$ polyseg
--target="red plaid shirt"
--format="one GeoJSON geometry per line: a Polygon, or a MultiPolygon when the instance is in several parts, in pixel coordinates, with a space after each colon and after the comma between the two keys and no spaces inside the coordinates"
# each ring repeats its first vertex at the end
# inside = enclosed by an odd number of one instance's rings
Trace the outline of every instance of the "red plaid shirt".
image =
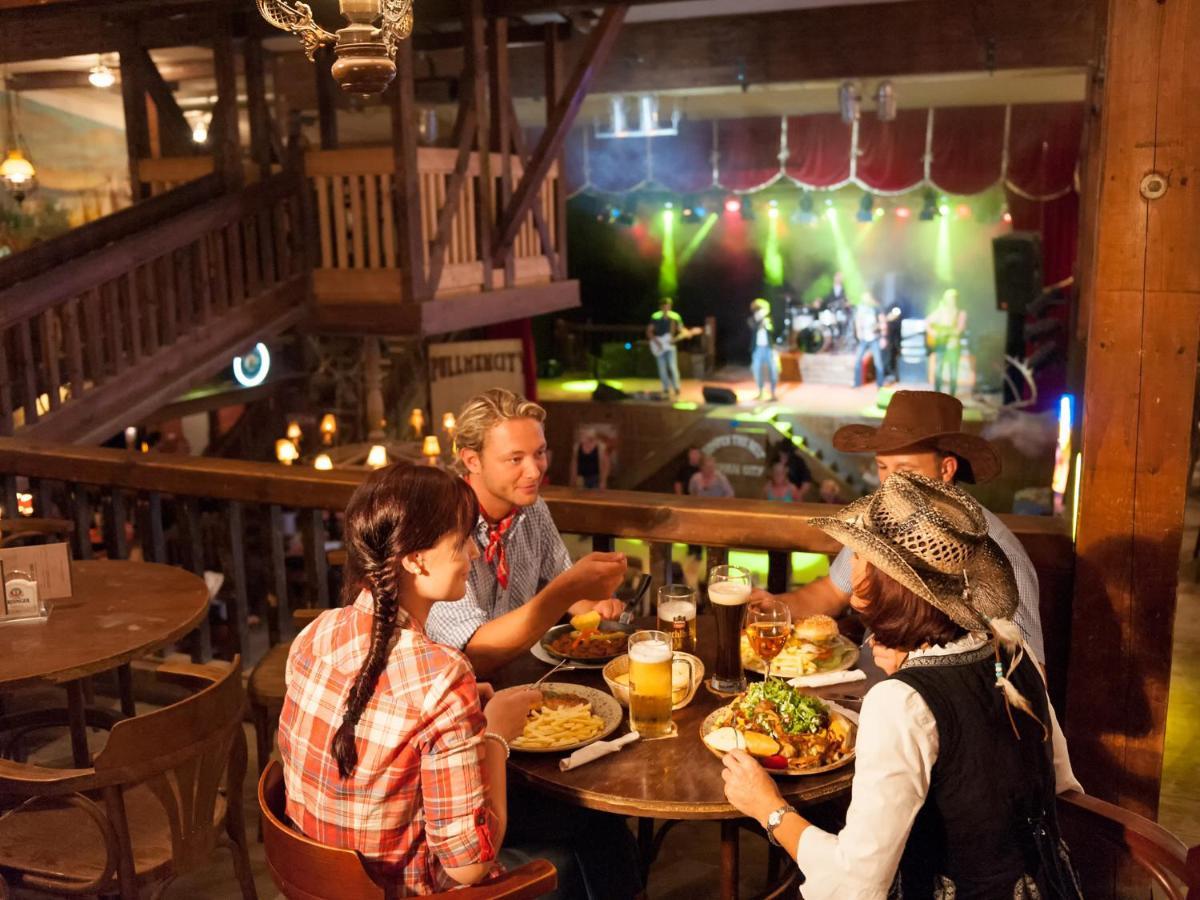
{"type": "Polygon", "coordinates": [[[356,729],[359,764],[349,778],[341,780],[330,749],[333,736],[341,722],[349,690],[368,652],[373,620],[371,595],[363,591],[352,606],[323,613],[297,636],[287,659],[287,690],[277,733],[287,793],[287,814],[303,833],[324,844],[357,850],[372,862],[379,875],[400,885],[404,895],[423,894],[455,888],[444,869],[494,859],[493,819],[485,803],[483,732],[485,728],[473,672],[462,652],[429,641],[420,627],[401,610],[387,665],[356,729]]]}

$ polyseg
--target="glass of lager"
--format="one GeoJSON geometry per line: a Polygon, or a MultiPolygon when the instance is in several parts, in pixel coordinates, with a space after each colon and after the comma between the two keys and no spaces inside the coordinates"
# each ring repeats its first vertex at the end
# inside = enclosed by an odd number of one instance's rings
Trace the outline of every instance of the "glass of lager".
{"type": "Polygon", "coordinates": [[[741,633],[744,622],[744,615],[751,591],[750,574],[744,569],[733,566],[716,566],[709,572],[708,597],[716,620],[717,630],[717,644],[716,663],[709,685],[712,691],[719,694],[735,694],[746,690],[746,680],[743,672],[741,656],[741,633]]]}
{"type": "Polygon", "coordinates": [[[661,631],[639,631],[630,636],[628,644],[629,668],[629,706],[631,730],[638,732],[643,739],[666,737],[676,733],[672,717],[673,697],[672,686],[673,654],[670,635],[661,631]]]}
{"type": "Polygon", "coordinates": [[[672,649],[692,654],[696,653],[696,598],[694,589],[684,585],[666,585],[659,588],[657,610],[658,628],[671,636],[672,649]]]}

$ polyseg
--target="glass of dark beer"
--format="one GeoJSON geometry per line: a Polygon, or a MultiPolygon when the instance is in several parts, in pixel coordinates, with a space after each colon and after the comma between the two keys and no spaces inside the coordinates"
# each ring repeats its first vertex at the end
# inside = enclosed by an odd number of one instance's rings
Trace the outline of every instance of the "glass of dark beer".
{"type": "Polygon", "coordinates": [[[746,609],[751,591],[750,575],[747,570],[733,566],[717,566],[710,571],[708,582],[708,597],[716,620],[717,630],[717,645],[716,662],[709,686],[713,692],[721,694],[736,694],[746,689],[746,681],[742,667],[741,650],[741,635],[746,609]]]}

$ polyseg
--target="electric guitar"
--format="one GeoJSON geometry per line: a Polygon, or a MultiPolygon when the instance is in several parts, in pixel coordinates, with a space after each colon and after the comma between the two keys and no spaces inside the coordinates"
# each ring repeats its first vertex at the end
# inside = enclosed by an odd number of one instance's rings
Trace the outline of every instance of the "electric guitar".
{"type": "Polygon", "coordinates": [[[677,343],[686,340],[703,333],[703,326],[693,328],[684,328],[674,335],[669,333],[659,336],[653,336],[648,339],[651,352],[654,357],[659,357],[677,343]]]}

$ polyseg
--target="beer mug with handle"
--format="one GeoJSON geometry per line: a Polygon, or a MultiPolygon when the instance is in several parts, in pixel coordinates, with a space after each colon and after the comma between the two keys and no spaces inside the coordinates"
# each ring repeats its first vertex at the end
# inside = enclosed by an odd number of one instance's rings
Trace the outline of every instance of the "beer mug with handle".
{"type": "MultiPolygon", "coordinates": [[[[640,734],[643,739],[666,737],[676,733],[672,718],[673,700],[673,670],[676,657],[671,645],[671,635],[662,631],[640,631],[630,636],[628,643],[629,669],[629,698],[630,728],[640,734]]],[[[681,657],[680,662],[687,664],[689,686],[694,678],[691,661],[681,657]]]]}

